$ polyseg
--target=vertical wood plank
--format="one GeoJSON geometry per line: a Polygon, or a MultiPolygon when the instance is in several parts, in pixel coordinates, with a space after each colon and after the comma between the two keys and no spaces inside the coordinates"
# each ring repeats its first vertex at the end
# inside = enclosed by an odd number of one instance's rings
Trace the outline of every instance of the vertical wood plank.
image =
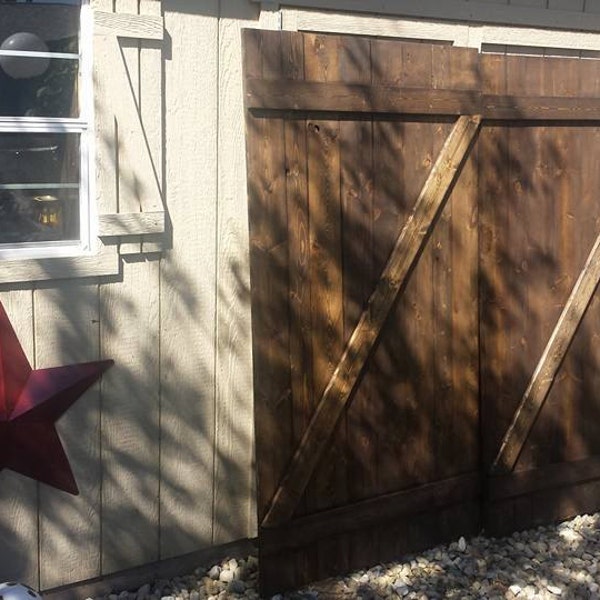
{"type": "MultiPolygon", "coordinates": [[[[40,485],[40,587],[46,589],[99,576],[101,571],[100,506],[101,465],[100,448],[100,384],[95,384],[58,421],[57,428],[80,491],[76,497],[44,485],[40,485]]],[[[36,366],[40,368],[100,360],[98,285],[69,281],[56,286],[37,289],[34,296],[36,343],[36,366]]]]}
{"type": "MultiPolygon", "coordinates": [[[[341,179],[343,239],[344,315],[344,339],[347,343],[375,286],[377,276],[373,268],[373,247],[374,243],[373,222],[373,185],[374,171],[373,124],[371,120],[359,122],[345,121],[340,123],[340,145],[343,157],[341,179]]],[[[348,490],[350,499],[356,501],[372,496],[376,491],[377,470],[373,467],[376,461],[377,428],[374,414],[380,411],[373,404],[373,390],[371,374],[367,371],[356,392],[347,413],[348,445],[348,490]]]]}
{"type": "MultiPolygon", "coordinates": [[[[132,137],[131,128],[135,127],[135,123],[129,123],[117,118],[117,149],[118,173],[117,196],[119,212],[128,213],[140,212],[141,208],[137,192],[134,186],[136,179],[135,172],[128,171],[135,168],[135,161],[131,155],[135,148],[131,141],[132,137]]],[[[121,51],[124,65],[115,65],[114,68],[126,68],[130,89],[122,90],[122,94],[134,94],[137,106],[140,107],[140,41],[128,39],[121,42],[121,51]]],[[[130,254],[139,254],[141,250],[141,235],[126,238],[119,246],[119,253],[123,255],[130,254]]],[[[114,0],[115,12],[134,14],[139,14],[139,0],[114,0]]],[[[115,114],[119,114],[118,107],[115,107],[115,114]]]]}
{"type": "Polygon", "coordinates": [[[253,290],[252,301],[252,322],[254,345],[255,419],[261,433],[256,446],[259,489],[258,506],[259,522],[265,514],[291,452],[291,424],[290,372],[288,363],[289,331],[287,302],[288,298],[287,217],[285,194],[283,138],[283,123],[275,120],[251,119],[247,125],[252,132],[249,141],[252,149],[248,157],[248,166],[251,226],[250,230],[253,290]],[[273,446],[278,447],[278,452],[272,453],[273,446]]]}
{"type": "Polygon", "coordinates": [[[223,543],[245,537],[254,537],[257,528],[253,495],[253,432],[252,379],[250,313],[250,299],[247,196],[242,82],[241,28],[254,23],[259,8],[242,0],[232,0],[221,4],[221,17],[219,23],[219,89],[218,112],[219,120],[218,143],[219,187],[217,224],[216,360],[214,511],[213,544],[223,543]]]}
{"type": "MultiPolygon", "coordinates": [[[[509,311],[510,307],[503,297],[505,277],[509,203],[508,178],[506,167],[508,160],[508,131],[501,123],[482,128],[479,139],[479,199],[480,281],[481,397],[483,458],[484,464],[489,466],[493,460],[505,429],[510,421],[511,396],[507,384],[506,362],[509,358],[507,331],[512,320],[509,311]]],[[[482,93],[506,94],[506,70],[505,57],[501,55],[481,55],[482,93]]]]}
{"type": "Polygon", "coordinates": [[[164,104],[169,107],[165,115],[166,199],[171,222],[172,246],[164,255],[160,265],[161,413],[160,558],[179,555],[210,544],[213,537],[214,409],[216,249],[218,58],[218,1],[214,0],[193,6],[183,0],[163,0],[165,27],[171,36],[170,59],[164,65],[164,104]]]}
{"type": "MultiPolygon", "coordinates": [[[[39,589],[40,585],[39,572],[40,566],[38,516],[38,484],[32,480],[14,472],[4,469],[0,474],[0,545],[2,556],[0,563],[0,579],[5,580],[17,579],[39,589]]],[[[31,290],[16,290],[10,291],[3,289],[0,293],[0,301],[3,305],[26,355],[31,365],[35,368],[34,341],[33,294],[31,290]]]]}
{"type": "Polygon", "coordinates": [[[159,554],[158,505],[159,481],[159,402],[155,376],[158,370],[159,289],[158,282],[158,262],[150,260],[123,261],[123,281],[104,284],[100,287],[101,337],[102,354],[113,359],[115,364],[102,386],[101,450],[103,467],[102,478],[102,574],[158,560],[159,554]]]}
{"type": "MultiPolygon", "coordinates": [[[[342,353],[343,345],[343,288],[341,266],[342,241],[341,222],[339,121],[310,120],[307,131],[310,263],[312,338],[312,386],[314,399],[320,398],[342,353]]],[[[321,509],[343,503],[346,499],[347,490],[346,471],[346,420],[341,420],[328,448],[315,472],[307,493],[307,507],[309,511],[321,509]]],[[[338,36],[305,36],[304,65],[306,79],[318,81],[339,81],[342,57],[338,36]]]]}
{"type": "MultiPolygon", "coordinates": [[[[258,492],[258,520],[260,524],[266,512],[292,452],[293,424],[291,385],[290,350],[288,238],[289,220],[286,198],[286,168],[285,125],[282,120],[247,116],[248,189],[249,201],[252,295],[252,325],[254,372],[254,418],[258,433],[256,441],[258,492]]],[[[251,38],[259,44],[246,55],[246,73],[266,78],[282,76],[282,55],[281,36],[279,32],[260,32],[251,38]]]]}
{"type": "MultiPolygon", "coordinates": [[[[149,153],[160,190],[163,191],[163,171],[164,167],[163,146],[163,116],[164,112],[162,82],[162,69],[163,51],[166,45],[164,41],[148,40],[140,40],[140,74],[139,78],[140,92],[140,112],[149,153]]],[[[139,0],[139,11],[141,15],[161,16],[162,6],[160,0],[139,0]]],[[[141,250],[145,253],[162,250],[164,243],[148,241],[142,241],[141,250]]]]}
{"type": "MultiPolygon", "coordinates": [[[[118,212],[117,195],[118,182],[117,163],[117,140],[116,125],[112,103],[110,69],[109,65],[112,64],[112,41],[111,36],[106,36],[95,35],[94,40],[93,80],[94,86],[95,156],[95,165],[96,203],[98,214],[113,214],[118,212]]],[[[92,4],[94,8],[107,12],[112,12],[112,0],[93,0],[92,4]]]]}

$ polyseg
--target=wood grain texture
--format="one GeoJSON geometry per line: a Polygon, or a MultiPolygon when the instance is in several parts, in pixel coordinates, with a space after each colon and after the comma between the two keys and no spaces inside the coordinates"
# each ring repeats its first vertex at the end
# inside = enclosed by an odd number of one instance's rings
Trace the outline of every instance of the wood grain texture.
{"type": "Polygon", "coordinates": [[[16,284],[37,281],[45,281],[91,277],[97,277],[115,275],[119,273],[119,261],[116,249],[100,245],[97,255],[46,259],[6,261],[0,273],[0,284],[16,284]]]}
{"type": "Polygon", "coordinates": [[[182,0],[165,0],[163,4],[166,28],[171,34],[171,59],[164,64],[165,106],[169,107],[165,120],[166,198],[171,223],[172,245],[160,263],[161,350],[160,361],[161,411],[160,558],[176,556],[211,544],[213,536],[213,503],[215,346],[217,193],[218,84],[218,1],[212,0],[194,8],[182,0]],[[191,102],[189,98],[203,98],[201,103],[191,102]]]}
{"type": "Polygon", "coordinates": [[[144,212],[99,215],[99,236],[104,237],[119,236],[136,235],[148,233],[163,233],[165,230],[165,215],[163,211],[155,212],[144,212]]]}
{"type": "Polygon", "coordinates": [[[244,116],[243,112],[241,28],[253,24],[258,10],[243,0],[231,0],[225,10],[222,5],[219,26],[219,129],[218,134],[219,188],[217,224],[216,355],[214,502],[213,544],[218,544],[256,535],[256,508],[254,495],[253,456],[254,425],[253,420],[251,330],[247,195],[244,116]]]}
{"type": "MultiPolygon", "coordinates": [[[[101,575],[100,556],[101,501],[100,494],[101,476],[100,433],[100,384],[94,384],[65,414],[58,422],[57,428],[80,491],[79,496],[72,496],[44,485],[40,485],[40,588],[47,589],[101,575]]],[[[35,290],[34,307],[36,339],[36,365],[40,368],[100,360],[100,331],[98,285],[75,282],[66,282],[61,285],[35,290]]]]}
{"type": "MultiPolygon", "coordinates": [[[[131,14],[116,13],[100,10],[94,10],[94,31],[96,34],[116,36],[125,38],[162,40],[164,36],[164,31],[163,20],[159,13],[154,15],[130,13],[131,14]]],[[[131,5],[131,9],[135,8],[131,5]]]]}
{"type": "MultiPolygon", "coordinates": [[[[0,579],[11,580],[18,574],[19,580],[39,589],[40,585],[39,575],[40,569],[38,511],[39,486],[35,481],[5,469],[0,474],[0,542],[2,550],[2,558],[0,562],[0,579]]],[[[29,290],[14,290],[0,292],[0,299],[31,365],[35,368],[35,339],[33,309],[33,292],[29,290]]]]}
{"type": "Polygon", "coordinates": [[[388,86],[379,86],[375,87],[349,83],[304,81],[268,81],[251,79],[246,81],[246,107],[253,109],[290,111],[317,111],[420,114],[439,114],[454,115],[480,113],[480,101],[478,92],[459,90],[449,90],[411,89],[388,86]]]}
{"type": "Polygon", "coordinates": [[[583,270],[579,276],[540,359],[502,443],[493,464],[493,471],[512,471],[533,424],[549,392],[551,386],[594,292],[600,280],[600,236],[595,242],[583,270]]]}
{"type": "Polygon", "coordinates": [[[479,117],[460,117],[439,156],[415,204],[412,214],[400,235],[390,258],[365,311],[362,316],[335,371],[324,392],[311,423],[277,492],[262,526],[271,526],[288,519],[305,487],[334,427],[353,389],[357,379],[378,336],[382,325],[413,263],[421,249],[435,217],[479,127],[480,121],[479,117]]]}

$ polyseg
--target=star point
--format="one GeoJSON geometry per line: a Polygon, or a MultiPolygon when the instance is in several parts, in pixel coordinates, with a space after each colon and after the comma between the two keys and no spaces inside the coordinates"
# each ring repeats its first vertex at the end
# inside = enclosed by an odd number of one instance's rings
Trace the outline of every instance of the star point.
{"type": "Polygon", "coordinates": [[[55,426],[57,420],[114,362],[110,360],[97,361],[64,366],[32,370],[4,308],[0,302],[0,471],[6,468],[72,494],[78,494],[78,488],[66,455],[55,426]]]}

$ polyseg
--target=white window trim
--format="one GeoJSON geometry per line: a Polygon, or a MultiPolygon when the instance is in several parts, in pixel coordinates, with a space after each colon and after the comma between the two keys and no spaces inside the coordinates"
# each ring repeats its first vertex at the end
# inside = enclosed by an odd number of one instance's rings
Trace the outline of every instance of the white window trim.
{"type": "MultiPolygon", "coordinates": [[[[121,268],[122,240],[127,241],[133,236],[140,236],[143,242],[138,252],[160,253],[164,248],[165,214],[161,189],[157,187],[150,188],[148,196],[141,196],[142,212],[128,213],[115,212],[116,207],[110,198],[115,192],[114,186],[104,189],[105,182],[97,180],[98,173],[95,168],[89,172],[94,174],[88,182],[90,193],[90,228],[92,253],[64,257],[34,258],[19,260],[0,260],[0,285],[79,278],[94,278],[119,275],[121,268]],[[103,197],[101,202],[97,192],[103,197]]],[[[93,21],[93,32],[89,44],[102,58],[88,52],[88,65],[82,65],[80,69],[88,69],[89,81],[98,81],[100,85],[86,96],[82,96],[81,103],[88,102],[87,113],[92,119],[96,96],[111,106],[110,95],[112,87],[107,84],[114,72],[106,68],[105,60],[108,54],[118,48],[118,38],[149,40],[160,43],[164,38],[164,22],[162,16],[106,12],[88,7],[82,14],[82,27],[90,26],[93,21]]],[[[132,125],[134,117],[139,120],[139,115],[133,106],[121,103],[114,117],[132,125]],[[127,108],[126,114],[122,114],[123,108],[127,108]]],[[[94,119],[94,127],[86,133],[91,137],[88,148],[90,165],[97,166],[97,145],[91,142],[96,140],[99,124],[94,119]]],[[[140,179],[149,180],[150,156],[143,153],[135,158],[140,179]]],[[[51,125],[56,120],[48,119],[46,125],[51,125]]],[[[141,125],[133,125],[140,128],[138,134],[142,135],[141,125]]],[[[116,52],[115,57],[122,58],[120,52],[116,52]]]]}
{"type": "Polygon", "coordinates": [[[79,192],[80,232],[78,241],[38,242],[7,244],[0,244],[0,261],[73,257],[91,255],[98,251],[97,242],[97,213],[95,209],[94,172],[94,155],[93,144],[94,140],[92,55],[93,17],[89,0],[81,0],[79,30],[79,54],[51,53],[27,53],[11,51],[0,51],[2,55],[41,55],[53,58],[79,60],[78,85],[79,116],[74,118],[38,117],[16,117],[0,116],[0,133],[72,133],[80,135],[79,150],[79,192]]]}

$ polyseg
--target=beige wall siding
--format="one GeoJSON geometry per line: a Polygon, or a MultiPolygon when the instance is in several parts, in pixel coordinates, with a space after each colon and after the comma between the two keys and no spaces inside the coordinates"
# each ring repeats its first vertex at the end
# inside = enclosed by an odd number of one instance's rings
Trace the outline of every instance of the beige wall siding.
{"type": "MultiPolygon", "coordinates": [[[[2,284],[0,296],[33,366],[42,367],[113,357],[116,365],[66,413],[57,425],[82,493],[73,497],[5,470],[0,473],[0,580],[17,579],[48,589],[255,535],[252,404],[247,223],[240,30],[244,26],[258,26],[259,7],[246,0],[209,0],[197,3],[181,0],[117,0],[113,9],[122,14],[164,15],[164,42],[125,40],[120,44],[130,86],[141,115],[144,135],[169,214],[167,239],[129,237],[120,244],[120,272],[112,277],[57,280],[34,284],[2,284]]],[[[132,123],[112,119],[119,112],[101,91],[95,100],[99,131],[97,149],[101,167],[96,175],[100,202],[115,196],[120,212],[136,212],[134,153],[132,161],[132,123]]],[[[96,8],[113,11],[112,0],[95,0],[96,8]]],[[[99,90],[110,87],[110,81],[97,82],[99,90]]],[[[102,57],[104,45],[97,44],[97,56],[102,57]]]]}

